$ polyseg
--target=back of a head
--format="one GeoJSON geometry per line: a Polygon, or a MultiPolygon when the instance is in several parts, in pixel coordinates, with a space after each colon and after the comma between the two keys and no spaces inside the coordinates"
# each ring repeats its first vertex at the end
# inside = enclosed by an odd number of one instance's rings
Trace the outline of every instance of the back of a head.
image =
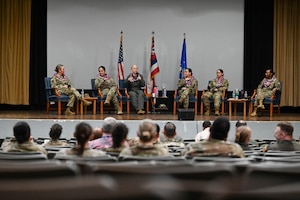
{"type": "Polygon", "coordinates": [[[18,143],[22,143],[28,141],[29,141],[30,135],[31,135],[30,130],[29,124],[27,122],[21,121],[22,122],[17,122],[14,126],[13,128],[14,136],[16,139],[18,143]]]}
{"type": "Polygon", "coordinates": [[[154,122],[150,119],[144,119],[146,120],[142,120],[139,126],[138,133],[138,137],[139,137],[141,142],[149,142],[153,140],[154,137],[155,139],[156,133],[156,126],[154,122]]]}
{"type": "Polygon", "coordinates": [[[250,127],[246,126],[241,126],[237,128],[235,136],[235,142],[241,144],[247,144],[250,140],[251,135],[251,131],[250,127]]]}
{"type": "Polygon", "coordinates": [[[237,128],[241,126],[247,126],[247,122],[243,120],[239,120],[236,122],[236,126],[235,124],[236,128],[237,128]]]}
{"type": "Polygon", "coordinates": [[[280,122],[277,124],[278,128],[279,126],[282,132],[283,132],[288,136],[292,137],[293,135],[293,131],[294,129],[292,124],[288,122],[282,121],[284,122],[280,122]]]}
{"type": "Polygon", "coordinates": [[[84,122],[80,122],[80,123],[76,125],[74,135],[78,143],[79,147],[78,149],[77,147],[77,154],[81,156],[84,150],[85,145],[89,140],[92,134],[92,128],[89,124],[84,122]]]}
{"type": "Polygon", "coordinates": [[[122,142],[127,139],[128,131],[128,127],[123,123],[119,122],[117,123],[113,126],[111,134],[112,134],[113,145],[111,146],[114,148],[118,148],[122,146],[122,142]]]}
{"type": "Polygon", "coordinates": [[[60,138],[62,131],[63,128],[62,127],[60,124],[53,124],[50,129],[49,135],[52,140],[58,140],[60,138]]]}
{"type": "Polygon", "coordinates": [[[176,134],[176,128],[175,124],[171,122],[167,122],[164,127],[164,132],[166,137],[171,138],[173,138],[176,134]]]}
{"type": "Polygon", "coordinates": [[[203,121],[202,125],[203,129],[210,127],[211,127],[211,122],[207,120],[203,121]]]}
{"type": "Polygon", "coordinates": [[[210,138],[213,139],[222,140],[226,140],[228,135],[228,133],[230,129],[230,123],[228,119],[224,117],[218,117],[213,123],[210,129],[210,138]]]}
{"type": "Polygon", "coordinates": [[[103,133],[109,133],[107,134],[111,133],[112,129],[112,127],[116,124],[117,120],[115,118],[111,117],[106,117],[103,122],[103,126],[102,127],[103,133]]]}

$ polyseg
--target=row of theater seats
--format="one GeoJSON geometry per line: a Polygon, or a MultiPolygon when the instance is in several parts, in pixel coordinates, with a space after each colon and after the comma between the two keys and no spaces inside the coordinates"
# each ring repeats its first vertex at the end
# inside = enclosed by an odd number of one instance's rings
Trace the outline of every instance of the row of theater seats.
{"type": "MultiPolygon", "coordinates": [[[[197,157],[189,160],[185,159],[160,157],[155,158],[129,157],[127,161],[119,162],[115,159],[84,159],[32,160],[2,160],[4,152],[0,154],[0,199],[7,199],[121,199],[299,199],[300,191],[300,156],[299,152],[272,152],[279,158],[293,158],[299,162],[285,162],[281,160],[258,160],[250,156],[246,158],[197,157]]],[[[265,154],[259,156],[271,157],[265,154]]],[[[31,154],[32,157],[39,154],[31,154]]]]}

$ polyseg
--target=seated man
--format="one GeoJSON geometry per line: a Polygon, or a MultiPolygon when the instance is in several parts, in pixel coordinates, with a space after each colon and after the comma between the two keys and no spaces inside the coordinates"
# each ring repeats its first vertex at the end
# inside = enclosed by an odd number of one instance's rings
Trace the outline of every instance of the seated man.
{"type": "Polygon", "coordinates": [[[167,122],[164,127],[163,132],[164,137],[161,142],[165,145],[169,147],[183,147],[185,146],[181,137],[179,136],[177,136],[176,140],[175,138],[177,134],[176,131],[176,127],[174,123],[170,122],[167,122]],[[177,139],[180,138],[181,140],[177,139]]]}
{"type": "Polygon", "coordinates": [[[274,135],[277,141],[277,143],[271,144],[263,149],[263,151],[273,150],[288,151],[299,151],[300,149],[300,143],[295,141],[293,138],[293,131],[294,129],[291,123],[287,122],[280,122],[279,124],[278,122],[276,129],[275,128],[275,133],[274,135]]]}
{"type": "Polygon", "coordinates": [[[189,96],[194,96],[196,92],[198,89],[198,83],[197,79],[193,76],[192,69],[190,68],[186,68],[184,72],[184,77],[179,80],[177,85],[179,90],[178,92],[180,97],[179,101],[179,105],[183,103],[183,107],[184,109],[188,109],[189,103],[189,96]]]}
{"type": "Polygon", "coordinates": [[[260,83],[257,88],[257,94],[255,98],[254,106],[254,110],[251,115],[251,117],[253,117],[257,116],[257,110],[258,108],[263,109],[265,109],[263,102],[264,98],[266,98],[270,97],[274,94],[275,94],[278,89],[279,92],[280,88],[280,83],[275,76],[275,71],[274,73],[272,69],[267,69],[265,73],[265,77],[260,83]]]}
{"type": "Polygon", "coordinates": [[[242,149],[238,144],[226,141],[230,127],[230,123],[228,119],[224,117],[218,117],[214,122],[210,129],[210,137],[208,140],[204,141],[190,143],[188,144],[183,152],[183,155],[188,157],[205,156],[211,156],[234,157],[244,157],[244,154],[242,149]]]}
{"type": "Polygon", "coordinates": [[[224,78],[224,74],[222,69],[218,69],[216,72],[217,77],[209,82],[208,89],[209,90],[204,93],[203,102],[206,110],[205,115],[210,115],[210,98],[212,97],[214,101],[215,115],[218,116],[220,115],[219,110],[221,102],[220,103],[221,96],[222,98],[223,91],[228,89],[229,84],[228,80],[224,78]]]}
{"type": "Polygon", "coordinates": [[[2,148],[4,152],[40,152],[46,155],[47,155],[47,151],[40,145],[36,144],[33,142],[33,138],[31,136],[30,128],[28,124],[29,123],[24,122],[17,122],[13,128],[14,135],[14,138],[8,141],[4,141],[2,144],[1,148],[2,148]]]}

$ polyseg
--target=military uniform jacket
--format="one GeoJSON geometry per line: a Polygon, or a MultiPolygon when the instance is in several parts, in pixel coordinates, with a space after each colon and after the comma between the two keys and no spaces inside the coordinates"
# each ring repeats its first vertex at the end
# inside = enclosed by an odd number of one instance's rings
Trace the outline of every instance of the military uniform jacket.
{"type": "Polygon", "coordinates": [[[184,87],[189,89],[189,94],[195,94],[198,89],[198,81],[197,79],[193,77],[192,83],[191,84],[187,84],[187,81],[186,83],[185,78],[183,78],[179,80],[177,85],[179,90],[180,90],[184,87]]]}
{"type": "Polygon", "coordinates": [[[268,147],[267,145],[267,150],[272,150],[289,151],[299,151],[300,149],[300,143],[295,141],[295,140],[281,140],[277,141],[277,143],[271,144],[268,147]]]}
{"type": "Polygon", "coordinates": [[[95,82],[95,87],[97,88],[101,87],[100,88],[101,91],[105,89],[109,89],[113,87],[116,87],[116,84],[114,80],[112,80],[114,79],[110,77],[109,79],[105,81],[105,80],[99,77],[96,77],[95,82]]]}
{"type": "Polygon", "coordinates": [[[2,147],[3,151],[6,152],[40,152],[46,155],[47,155],[47,152],[42,146],[29,141],[23,142],[24,143],[19,143],[15,140],[13,139],[10,141],[4,141],[1,147],[2,147]]]}
{"type": "Polygon", "coordinates": [[[56,74],[54,74],[54,75],[51,79],[51,88],[57,88],[59,93],[65,93],[62,91],[67,91],[68,89],[69,88],[65,88],[62,86],[69,85],[67,86],[72,86],[72,84],[70,80],[67,76],[62,77],[56,74]]]}
{"type": "Polygon", "coordinates": [[[217,79],[214,79],[210,81],[208,87],[209,90],[214,91],[216,89],[218,89],[219,92],[223,92],[223,91],[228,89],[229,83],[227,79],[224,79],[221,86],[218,86],[216,80],[217,79]]]}
{"type": "Polygon", "coordinates": [[[145,146],[141,145],[136,145],[134,146],[128,147],[122,150],[119,156],[129,155],[132,156],[132,155],[135,156],[170,156],[170,155],[167,149],[162,147],[163,146],[153,145],[149,145],[145,146]]]}
{"type": "Polygon", "coordinates": [[[276,77],[274,76],[273,78],[269,80],[269,84],[265,84],[268,79],[266,79],[266,78],[261,81],[257,88],[257,89],[270,90],[274,90],[272,89],[276,88],[276,90],[280,91],[280,83],[276,77]]]}

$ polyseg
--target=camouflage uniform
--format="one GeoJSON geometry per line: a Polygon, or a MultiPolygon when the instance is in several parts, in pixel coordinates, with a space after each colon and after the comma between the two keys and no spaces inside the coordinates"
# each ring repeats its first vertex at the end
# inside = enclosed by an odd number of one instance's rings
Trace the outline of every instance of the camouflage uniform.
{"type": "Polygon", "coordinates": [[[257,88],[257,94],[255,98],[255,101],[254,106],[256,107],[258,104],[259,100],[263,100],[264,98],[271,97],[273,94],[273,89],[276,88],[276,90],[280,91],[280,83],[274,75],[273,78],[270,80],[272,81],[268,86],[266,85],[265,87],[264,83],[267,79],[266,78],[261,81],[257,88]]]}
{"type": "Polygon", "coordinates": [[[59,140],[51,140],[46,143],[42,145],[45,146],[51,146],[54,147],[52,146],[61,147],[59,146],[63,147],[67,147],[70,146],[67,142],[59,140]]]}
{"type": "Polygon", "coordinates": [[[271,144],[268,146],[266,148],[267,151],[270,150],[289,151],[299,151],[300,149],[300,143],[295,141],[296,140],[278,140],[276,143],[272,144],[271,144]]]}
{"type": "Polygon", "coordinates": [[[128,147],[122,150],[119,156],[124,156],[128,155],[132,156],[143,156],[147,157],[152,156],[170,156],[168,150],[160,145],[149,145],[145,146],[141,145],[136,145],[134,146],[128,147]]]}
{"type": "Polygon", "coordinates": [[[100,89],[103,95],[106,96],[107,100],[112,102],[114,106],[117,111],[121,109],[120,108],[118,100],[116,94],[117,94],[117,90],[115,82],[111,77],[107,80],[105,81],[101,78],[98,75],[95,80],[95,87],[100,87],[100,89]]]}
{"type": "Polygon", "coordinates": [[[189,143],[183,152],[183,155],[188,157],[205,156],[212,156],[231,157],[244,157],[244,154],[242,149],[238,144],[221,140],[218,140],[210,139],[206,141],[189,143]]]}
{"type": "Polygon", "coordinates": [[[52,77],[51,82],[51,87],[53,88],[57,88],[59,94],[67,95],[69,98],[67,105],[67,107],[73,107],[76,99],[81,99],[81,94],[73,87],[72,86],[70,79],[66,76],[63,77],[65,78],[59,77],[56,74],[52,77]],[[66,88],[63,86],[68,85],[71,87],[66,88]]]}
{"type": "Polygon", "coordinates": [[[193,79],[191,84],[188,84],[185,80],[185,78],[180,79],[178,82],[177,86],[179,90],[178,92],[180,97],[181,100],[182,98],[183,106],[186,110],[187,109],[189,105],[189,96],[193,96],[195,95],[197,90],[198,90],[198,83],[197,79],[194,78],[194,76],[192,76],[192,80],[193,79]]]}
{"type": "Polygon", "coordinates": [[[224,79],[221,86],[218,87],[217,84],[216,79],[214,79],[210,81],[208,87],[209,90],[204,93],[203,102],[205,106],[206,109],[210,109],[210,98],[212,97],[214,100],[214,107],[217,111],[219,108],[221,103],[221,99],[223,92],[223,91],[228,89],[229,83],[227,79],[224,79]],[[218,91],[215,91],[216,90],[218,91]]]}
{"type": "Polygon", "coordinates": [[[12,140],[7,140],[3,142],[1,147],[4,152],[40,152],[46,155],[47,155],[47,152],[42,146],[32,142],[28,141],[22,143],[18,143],[15,139],[10,139],[12,140]]]}
{"type": "MultiPolygon", "coordinates": [[[[90,149],[85,148],[82,155],[80,155],[80,157],[96,157],[105,156],[108,155],[104,152],[100,150],[90,149]]],[[[76,153],[76,151],[72,148],[70,149],[63,149],[59,151],[56,155],[57,156],[74,156],[74,157],[78,156],[76,153]]]]}

